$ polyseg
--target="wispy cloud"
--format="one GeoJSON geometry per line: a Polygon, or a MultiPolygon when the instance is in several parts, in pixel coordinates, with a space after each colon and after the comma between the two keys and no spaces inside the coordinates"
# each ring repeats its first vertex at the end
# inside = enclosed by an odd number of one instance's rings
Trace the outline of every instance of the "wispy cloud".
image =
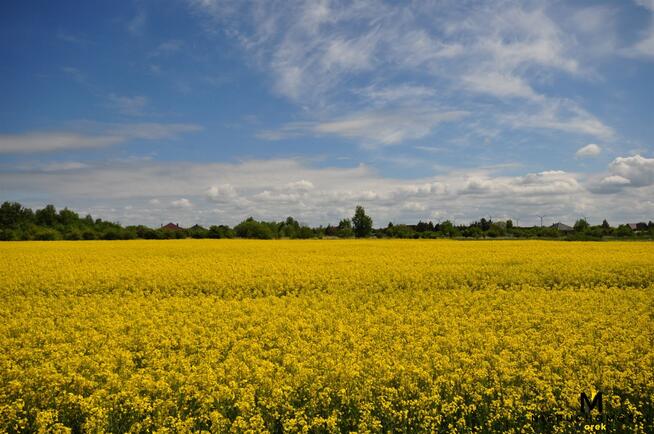
{"type": "Polygon", "coordinates": [[[126,27],[129,32],[133,35],[138,36],[142,35],[145,29],[147,22],[147,13],[143,10],[139,10],[133,18],[128,21],[126,27]]]}
{"type": "MultiPolygon", "coordinates": [[[[277,130],[260,133],[259,137],[272,139],[307,134],[334,134],[368,144],[392,144],[427,136],[437,123],[433,114],[446,105],[453,112],[467,112],[471,115],[460,120],[497,116],[512,128],[535,128],[583,134],[607,138],[616,132],[576,101],[546,94],[541,84],[557,73],[579,80],[595,79],[595,73],[587,62],[575,34],[575,20],[552,17],[545,6],[514,1],[488,2],[476,6],[428,3],[397,5],[381,1],[353,3],[311,2],[302,0],[261,2],[246,8],[242,2],[204,0],[190,2],[193,9],[211,24],[229,27],[229,32],[256,61],[260,68],[271,75],[274,91],[303,107],[306,119],[286,125],[277,130]],[[407,106],[416,107],[418,115],[409,120],[402,116],[370,114],[370,106],[380,113],[403,112],[407,106]],[[495,104],[465,104],[479,97],[496,98],[495,104]],[[344,112],[354,114],[349,118],[342,118],[344,112]]],[[[601,38],[600,27],[608,15],[605,10],[587,8],[584,14],[594,21],[580,30],[584,40],[601,38]]]]}
{"type": "Polygon", "coordinates": [[[176,39],[173,39],[162,42],[148,55],[151,57],[159,57],[172,55],[180,51],[184,46],[183,41],[176,39]]]}
{"type": "Polygon", "coordinates": [[[623,49],[622,52],[627,57],[639,58],[647,60],[654,60],[654,1],[650,0],[635,0],[635,3],[643,8],[647,9],[650,13],[650,25],[643,31],[641,33],[640,39],[631,46],[623,49]]]}
{"type": "Polygon", "coordinates": [[[442,111],[417,108],[413,109],[406,108],[402,110],[392,111],[360,112],[348,116],[322,122],[302,122],[290,123],[277,130],[266,131],[259,133],[258,137],[270,140],[276,140],[309,134],[314,135],[334,135],[355,140],[366,147],[375,147],[400,144],[407,141],[421,138],[426,136],[441,123],[459,120],[469,114],[464,111],[442,111]]]}
{"type": "Polygon", "coordinates": [[[133,140],[143,140],[172,139],[181,134],[199,131],[201,127],[197,125],[187,124],[163,124],[151,123],[129,124],[98,124],[90,123],[85,129],[93,128],[94,132],[51,131],[47,132],[31,132],[20,134],[0,134],[0,153],[28,153],[60,151],[74,149],[83,149],[100,148],[123,143],[133,140]]]}
{"type": "Polygon", "coordinates": [[[144,110],[148,103],[148,97],[139,95],[133,96],[125,96],[117,95],[112,93],[107,96],[109,107],[125,115],[132,116],[140,116],[144,114],[144,110]]]}
{"type": "Polygon", "coordinates": [[[574,102],[569,100],[562,100],[550,99],[529,112],[505,114],[499,118],[514,128],[526,128],[552,130],[594,137],[604,139],[610,139],[615,137],[615,131],[604,123],[574,102]]]}
{"type": "Polygon", "coordinates": [[[56,35],[58,39],[67,43],[82,46],[86,46],[91,42],[85,37],[80,35],[74,34],[59,30],[56,35]]]}
{"type": "Polygon", "coordinates": [[[81,83],[85,83],[86,81],[86,75],[79,69],[75,67],[69,66],[63,66],[65,67],[61,67],[61,71],[76,81],[81,83]]]}

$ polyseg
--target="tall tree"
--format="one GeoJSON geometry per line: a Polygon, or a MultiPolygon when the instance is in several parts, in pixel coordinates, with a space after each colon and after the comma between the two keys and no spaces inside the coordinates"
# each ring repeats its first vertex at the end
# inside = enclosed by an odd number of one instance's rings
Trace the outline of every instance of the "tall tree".
{"type": "Polygon", "coordinates": [[[364,208],[361,206],[357,206],[352,221],[354,229],[355,235],[358,238],[365,237],[369,236],[372,232],[372,225],[373,223],[372,218],[366,215],[364,208]]]}

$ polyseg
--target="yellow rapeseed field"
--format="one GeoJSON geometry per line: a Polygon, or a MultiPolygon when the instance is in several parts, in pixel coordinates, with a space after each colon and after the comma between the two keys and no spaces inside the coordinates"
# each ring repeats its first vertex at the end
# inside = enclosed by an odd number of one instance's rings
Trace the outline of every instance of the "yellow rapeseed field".
{"type": "Polygon", "coordinates": [[[173,241],[0,242],[0,432],[460,432],[589,432],[589,420],[601,420],[606,426],[592,432],[654,432],[654,243],[625,242],[589,243],[534,241],[319,240],[309,241],[181,240],[173,241]],[[592,398],[602,391],[603,412],[584,417],[580,410],[580,393],[592,398]]]}

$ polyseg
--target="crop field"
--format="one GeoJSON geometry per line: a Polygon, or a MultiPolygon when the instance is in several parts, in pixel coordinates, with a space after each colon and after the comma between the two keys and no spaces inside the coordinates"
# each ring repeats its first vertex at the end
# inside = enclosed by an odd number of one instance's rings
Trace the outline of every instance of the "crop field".
{"type": "Polygon", "coordinates": [[[582,243],[537,241],[362,240],[265,241],[226,240],[174,240],[168,241],[0,242],[0,432],[406,432],[587,432],[587,420],[602,420],[607,426],[601,432],[654,432],[654,244],[645,242],[582,243]],[[591,398],[602,391],[603,410],[584,417],[579,406],[581,392],[591,398]]]}

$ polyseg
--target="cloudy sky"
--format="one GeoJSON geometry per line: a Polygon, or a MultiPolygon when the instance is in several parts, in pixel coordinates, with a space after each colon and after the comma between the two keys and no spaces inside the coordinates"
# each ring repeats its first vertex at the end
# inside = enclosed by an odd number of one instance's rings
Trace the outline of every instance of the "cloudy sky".
{"type": "Polygon", "coordinates": [[[654,220],[654,0],[541,2],[444,0],[398,1],[261,0],[61,1],[2,1],[0,14],[0,198],[39,208],[48,203],[126,224],[233,224],[248,216],[276,220],[291,215],[308,224],[336,223],[361,203],[376,223],[453,219],[458,223],[485,217],[518,219],[520,225],[559,221],[570,223],[585,215],[592,223],[654,220]]]}

